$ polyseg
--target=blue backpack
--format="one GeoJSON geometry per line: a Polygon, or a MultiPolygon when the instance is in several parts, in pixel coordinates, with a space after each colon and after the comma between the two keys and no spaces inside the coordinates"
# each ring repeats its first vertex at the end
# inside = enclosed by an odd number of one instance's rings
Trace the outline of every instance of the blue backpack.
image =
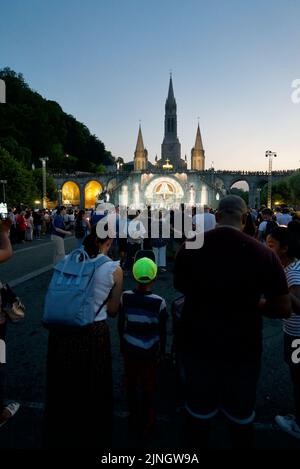
{"type": "Polygon", "coordinates": [[[44,310],[43,323],[46,327],[51,326],[84,326],[91,325],[94,321],[96,316],[100,311],[108,299],[108,297],[95,314],[94,309],[94,275],[97,269],[107,262],[112,260],[106,256],[102,256],[92,261],[83,248],[75,250],[53,267],[54,271],[46,296],[44,310]]]}

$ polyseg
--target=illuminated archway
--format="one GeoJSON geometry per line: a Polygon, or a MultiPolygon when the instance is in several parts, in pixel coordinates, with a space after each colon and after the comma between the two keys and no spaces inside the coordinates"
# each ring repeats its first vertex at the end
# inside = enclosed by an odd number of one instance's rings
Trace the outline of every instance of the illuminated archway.
{"type": "Polygon", "coordinates": [[[80,204],[80,191],[79,187],[75,182],[71,181],[68,181],[63,184],[62,189],[62,201],[63,205],[68,206],[72,205],[73,206],[79,206],[80,204]]]}
{"type": "Polygon", "coordinates": [[[85,189],[85,208],[94,208],[97,197],[102,191],[102,186],[98,181],[92,180],[86,184],[85,189]]]}
{"type": "Polygon", "coordinates": [[[169,208],[174,207],[180,204],[183,200],[184,194],[182,187],[175,179],[168,177],[161,177],[153,180],[149,183],[145,191],[145,195],[146,203],[155,207],[162,207],[169,208]]]}

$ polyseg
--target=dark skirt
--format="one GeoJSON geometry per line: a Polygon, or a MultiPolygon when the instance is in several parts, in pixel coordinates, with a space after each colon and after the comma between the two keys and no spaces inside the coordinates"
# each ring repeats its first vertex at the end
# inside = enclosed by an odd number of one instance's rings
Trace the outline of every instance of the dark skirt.
{"type": "Polygon", "coordinates": [[[111,444],[112,410],[112,371],[109,330],[105,321],[95,322],[92,326],[85,328],[64,328],[56,330],[50,330],[48,345],[46,403],[45,411],[44,446],[50,448],[108,448],[111,444]]]}

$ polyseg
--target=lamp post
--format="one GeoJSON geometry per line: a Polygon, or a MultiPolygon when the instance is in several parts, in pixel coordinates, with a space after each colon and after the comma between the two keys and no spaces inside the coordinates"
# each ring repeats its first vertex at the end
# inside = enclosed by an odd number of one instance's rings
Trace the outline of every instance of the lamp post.
{"type": "Polygon", "coordinates": [[[268,177],[268,192],[267,203],[267,207],[271,209],[272,207],[272,167],[273,157],[277,157],[277,154],[274,152],[270,151],[266,151],[265,156],[270,159],[269,160],[268,177]]]}
{"type": "Polygon", "coordinates": [[[7,184],[7,180],[0,180],[0,181],[3,185],[3,203],[6,203],[6,199],[5,186],[7,184]]]}
{"type": "Polygon", "coordinates": [[[43,184],[43,208],[45,209],[47,208],[46,191],[46,160],[47,162],[49,158],[47,157],[41,157],[43,158],[39,158],[42,163],[43,184]]]}
{"type": "Polygon", "coordinates": [[[261,203],[261,190],[262,190],[261,188],[257,188],[257,208],[260,209],[261,203]]]}
{"type": "Polygon", "coordinates": [[[57,190],[58,194],[58,203],[61,207],[62,203],[62,190],[61,188],[57,190]]]}
{"type": "Polygon", "coordinates": [[[214,192],[213,193],[214,196],[215,192],[215,184],[214,169],[214,161],[211,161],[211,169],[210,167],[211,175],[211,185],[214,192]]]}

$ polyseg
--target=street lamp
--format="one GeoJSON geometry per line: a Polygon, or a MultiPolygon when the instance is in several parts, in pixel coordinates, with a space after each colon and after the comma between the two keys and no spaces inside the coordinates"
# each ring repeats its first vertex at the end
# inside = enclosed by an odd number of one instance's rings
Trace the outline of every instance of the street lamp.
{"type": "Polygon", "coordinates": [[[270,159],[269,160],[268,177],[268,190],[267,207],[271,209],[272,207],[272,165],[273,157],[277,157],[277,154],[274,152],[270,151],[266,151],[265,156],[270,159]]]}
{"type": "Polygon", "coordinates": [[[46,190],[46,160],[47,162],[49,158],[47,157],[41,157],[43,158],[39,158],[42,163],[43,184],[43,208],[46,209],[47,207],[46,190]]]}
{"type": "Polygon", "coordinates": [[[62,189],[58,189],[58,203],[61,207],[62,203],[62,189]]]}
{"type": "Polygon", "coordinates": [[[262,188],[257,188],[257,208],[259,209],[261,205],[261,192],[262,188]]]}
{"type": "Polygon", "coordinates": [[[6,203],[6,199],[5,188],[6,183],[7,185],[7,180],[0,180],[0,183],[4,184],[3,185],[3,203],[6,203]]]}

